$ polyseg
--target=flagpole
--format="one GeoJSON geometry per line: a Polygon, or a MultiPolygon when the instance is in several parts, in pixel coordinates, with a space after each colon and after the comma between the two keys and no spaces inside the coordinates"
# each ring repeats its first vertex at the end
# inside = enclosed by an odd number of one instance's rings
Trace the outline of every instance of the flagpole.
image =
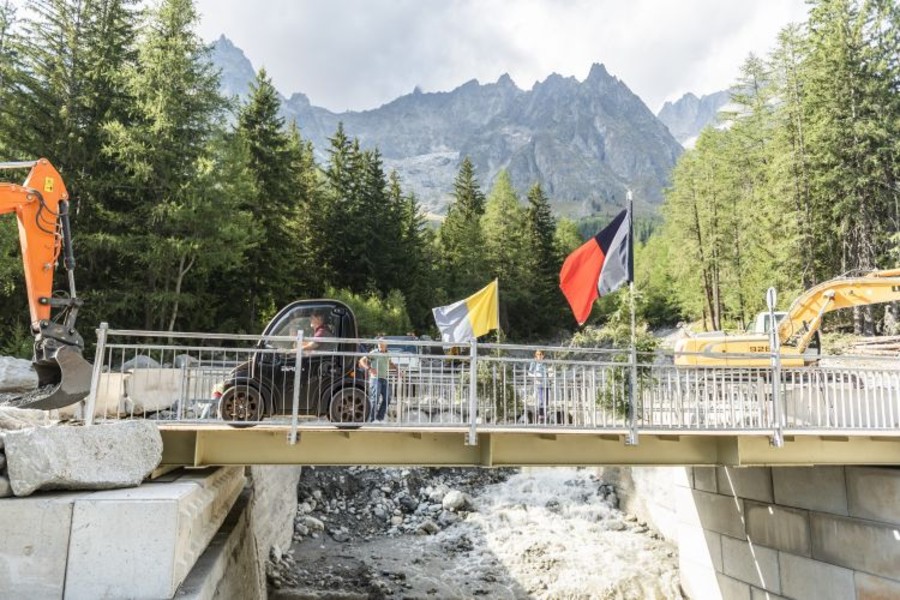
{"type": "Polygon", "coordinates": [[[634,283],[633,264],[634,238],[633,195],[630,188],[627,192],[629,227],[629,263],[628,268],[629,272],[629,287],[631,330],[631,362],[629,394],[630,407],[629,424],[629,433],[626,439],[626,445],[637,445],[638,437],[636,421],[637,417],[637,378],[636,325],[634,283]]]}

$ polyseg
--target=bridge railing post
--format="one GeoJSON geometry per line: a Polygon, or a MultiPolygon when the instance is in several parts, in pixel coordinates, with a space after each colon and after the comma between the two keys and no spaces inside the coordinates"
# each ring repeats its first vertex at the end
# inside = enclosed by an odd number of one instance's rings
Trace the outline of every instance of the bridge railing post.
{"type": "Polygon", "coordinates": [[[96,401],[105,351],[108,331],[108,322],[102,322],[96,331],[97,335],[97,342],[89,394],[85,402],[84,409],[84,417],[85,425],[89,426],[93,424],[96,401]]]}
{"type": "Polygon", "coordinates": [[[625,439],[625,445],[637,445],[639,442],[637,421],[638,405],[638,367],[637,362],[636,341],[632,339],[629,358],[628,411],[628,433],[625,439]]]}
{"type": "Polygon", "coordinates": [[[468,445],[477,445],[477,361],[478,357],[476,340],[470,340],[469,391],[469,415],[470,423],[466,443],[468,445]]]}
{"type": "Polygon", "coordinates": [[[295,347],[295,360],[294,383],[292,393],[291,427],[289,435],[289,441],[290,445],[295,445],[298,440],[299,406],[299,400],[302,371],[301,370],[303,350],[303,330],[297,332],[295,347]]]}

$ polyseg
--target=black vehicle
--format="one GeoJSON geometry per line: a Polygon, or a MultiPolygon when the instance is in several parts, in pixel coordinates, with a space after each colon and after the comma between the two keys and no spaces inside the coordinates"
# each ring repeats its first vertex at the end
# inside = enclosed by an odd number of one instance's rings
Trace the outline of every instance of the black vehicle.
{"type": "Polygon", "coordinates": [[[264,339],[258,345],[252,359],[235,367],[227,377],[223,387],[218,409],[220,418],[230,423],[259,421],[270,415],[291,413],[295,386],[299,385],[299,415],[326,416],[333,422],[362,424],[368,418],[369,406],[364,379],[357,377],[358,348],[351,342],[316,342],[316,338],[357,338],[357,327],[354,314],[348,306],[337,300],[321,299],[297,301],[283,308],[269,323],[263,331],[264,339]],[[298,368],[295,338],[303,331],[304,347],[298,368]],[[291,337],[292,341],[269,339],[278,336],[291,337]]]}

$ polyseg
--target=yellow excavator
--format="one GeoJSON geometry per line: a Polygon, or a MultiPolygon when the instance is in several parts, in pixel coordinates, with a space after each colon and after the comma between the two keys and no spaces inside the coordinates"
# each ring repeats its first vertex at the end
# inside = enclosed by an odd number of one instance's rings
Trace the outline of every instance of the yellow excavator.
{"type": "MultiPolygon", "coordinates": [[[[900,269],[874,271],[858,276],[840,277],[827,281],[808,290],[794,301],[787,313],[776,313],[778,338],[780,342],[781,365],[785,367],[796,367],[810,365],[818,361],[818,347],[811,351],[811,344],[818,339],[818,331],[826,313],[845,308],[900,301],[900,269]]],[[[747,334],[729,335],[721,331],[698,334],[679,340],[675,346],[675,364],[689,366],[764,367],[771,364],[768,313],[762,313],[757,317],[755,329],[747,334]],[[757,358],[753,354],[765,355],[757,358]]]]}
{"type": "Polygon", "coordinates": [[[0,163],[0,170],[31,170],[22,185],[0,182],[0,214],[16,213],[34,342],[33,364],[38,376],[39,389],[13,400],[14,405],[21,408],[56,409],[78,402],[89,394],[93,368],[83,357],[84,343],[74,326],[82,301],[76,295],[68,197],[67,190],[59,173],[48,160],[42,158],[37,161],[0,163]],[[53,293],[53,275],[61,252],[68,277],[69,291],[53,293]]]}

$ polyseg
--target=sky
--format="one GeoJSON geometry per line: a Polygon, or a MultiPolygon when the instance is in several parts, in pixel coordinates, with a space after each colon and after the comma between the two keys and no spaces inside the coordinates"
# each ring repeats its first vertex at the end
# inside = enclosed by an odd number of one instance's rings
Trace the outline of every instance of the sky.
{"type": "Polygon", "coordinates": [[[201,36],[210,42],[224,34],[243,50],[256,69],[264,66],[281,94],[305,93],[313,104],[335,111],[373,109],[419,87],[424,92],[449,91],[472,79],[489,84],[506,72],[523,91],[552,73],[585,79],[593,63],[603,63],[656,113],[666,100],[676,100],[689,91],[701,95],[725,89],[736,80],[741,64],[751,52],[763,56],[774,47],[778,31],[788,23],[805,21],[807,9],[803,0],[268,0],[265,4],[244,0],[198,0],[201,36]]]}

